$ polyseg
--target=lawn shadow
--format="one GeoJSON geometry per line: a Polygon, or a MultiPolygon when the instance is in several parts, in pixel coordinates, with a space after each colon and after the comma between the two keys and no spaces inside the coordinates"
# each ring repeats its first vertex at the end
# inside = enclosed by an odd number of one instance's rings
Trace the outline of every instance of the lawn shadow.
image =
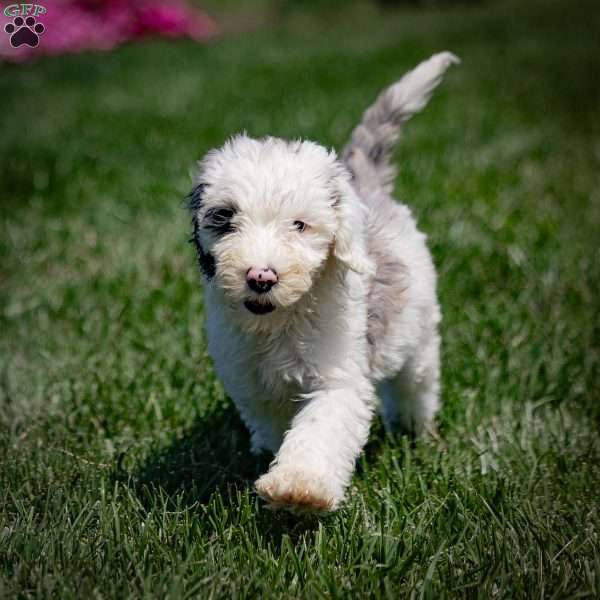
{"type": "Polygon", "coordinates": [[[156,450],[133,475],[136,490],[145,503],[152,502],[152,497],[159,491],[164,493],[170,498],[176,498],[180,508],[208,503],[215,492],[220,491],[226,496],[225,492],[229,487],[244,488],[251,486],[256,477],[268,467],[270,456],[257,457],[251,455],[249,448],[249,433],[233,407],[228,406],[198,419],[184,435],[173,440],[167,447],[156,450]]]}
{"type": "MultiPolygon", "coordinates": [[[[184,435],[174,440],[166,447],[157,450],[133,473],[118,475],[128,480],[128,484],[145,507],[150,510],[165,499],[170,510],[195,509],[200,517],[215,504],[225,510],[240,510],[240,494],[249,496],[250,502],[254,501],[253,482],[267,470],[273,455],[266,454],[256,457],[250,453],[250,437],[247,429],[233,406],[227,406],[198,420],[184,435]]],[[[292,540],[319,527],[319,517],[311,514],[294,514],[283,511],[271,511],[263,504],[254,516],[258,530],[275,547],[281,547],[285,535],[292,540]]]]}
{"type": "Polygon", "coordinates": [[[356,464],[356,475],[362,478],[364,471],[364,465],[374,465],[377,461],[378,457],[386,446],[391,446],[395,447],[397,452],[402,453],[407,450],[412,450],[416,448],[419,438],[414,433],[403,431],[390,432],[386,430],[382,419],[380,415],[376,414],[372,423],[368,440],[356,464]]]}

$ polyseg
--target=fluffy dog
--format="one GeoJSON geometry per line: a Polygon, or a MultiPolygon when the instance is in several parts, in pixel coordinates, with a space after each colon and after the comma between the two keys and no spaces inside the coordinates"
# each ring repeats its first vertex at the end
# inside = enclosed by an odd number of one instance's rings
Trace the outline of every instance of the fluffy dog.
{"type": "Polygon", "coordinates": [[[390,158],[404,122],[424,107],[449,66],[459,60],[448,51],[434,55],[384,91],[366,112],[339,159],[335,152],[310,141],[286,141],[272,137],[256,140],[240,134],[204,156],[189,202],[193,225],[193,237],[205,283],[205,306],[209,351],[220,379],[250,430],[252,452],[270,451],[276,455],[268,471],[254,484],[259,495],[274,507],[332,510],[338,507],[350,482],[356,460],[366,442],[378,395],[386,428],[419,433],[429,428],[439,406],[439,308],[436,295],[436,275],[424,234],[419,231],[409,209],[391,198],[395,171],[390,158]]]}

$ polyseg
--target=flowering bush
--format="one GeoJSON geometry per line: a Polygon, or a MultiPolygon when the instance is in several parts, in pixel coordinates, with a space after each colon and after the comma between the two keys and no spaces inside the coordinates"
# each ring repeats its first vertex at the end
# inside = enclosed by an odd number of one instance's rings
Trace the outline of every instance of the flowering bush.
{"type": "Polygon", "coordinates": [[[86,50],[109,50],[125,42],[152,35],[172,37],[187,37],[197,40],[205,40],[214,35],[218,29],[212,19],[200,10],[191,7],[183,0],[56,0],[45,6],[47,12],[37,18],[45,27],[38,46],[34,48],[24,44],[14,49],[10,43],[10,37],[2,32],[0,46],[0,58],[19,62],[37,56],[80,52],[86,50]]]}

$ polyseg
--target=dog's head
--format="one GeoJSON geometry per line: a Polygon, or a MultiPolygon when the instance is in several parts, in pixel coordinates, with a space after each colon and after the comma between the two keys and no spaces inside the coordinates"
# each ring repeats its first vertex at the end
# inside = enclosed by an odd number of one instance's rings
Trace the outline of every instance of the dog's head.
{"type": "Polygon", "coordinates": [[[362,242],[363,206],[351,187],[349,174],[333,152],[311,142],[287,142],[273,137],[257,141],[242,134],[230,140],[222,148],[210,151],[200,163],[200,174],[189,201],[194,227],[193,240],[198,251],[200,266],[209,284],[220,287],[226,301],[240,313],[245,322],[268,321],[273,313],[279,314],[293,306],[308,293],[330,258],[353,270],[369,269],[362,242]]]}

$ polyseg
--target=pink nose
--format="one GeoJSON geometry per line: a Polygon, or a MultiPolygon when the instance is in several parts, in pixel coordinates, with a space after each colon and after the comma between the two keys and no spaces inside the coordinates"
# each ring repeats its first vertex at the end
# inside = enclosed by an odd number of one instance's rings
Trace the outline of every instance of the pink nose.
{"type": "Polygon", "coordinates": [[[248,287],[255,292],[260,294],[268,292],[278,281],[277,273],[272,268],[262,268],[252,267],[247,271],[246,278],[248,287]]]}

